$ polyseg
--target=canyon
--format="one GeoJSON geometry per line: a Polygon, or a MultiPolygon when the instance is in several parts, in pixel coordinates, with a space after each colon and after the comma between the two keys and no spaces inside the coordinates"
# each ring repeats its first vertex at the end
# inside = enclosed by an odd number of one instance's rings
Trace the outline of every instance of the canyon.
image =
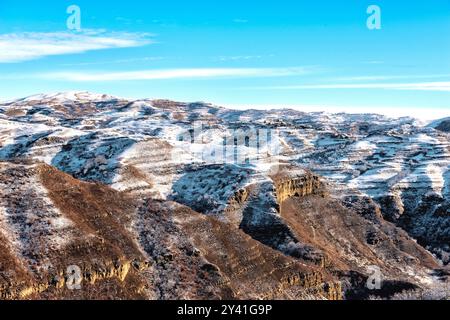
{"type": "Polygon", "coordinates": [[[394,119],[372,114],[346,114],[308,113],[295,110],[232,110],[202,102],[186,103],[163,100],[131,100],[84,92],[71,92],[29,97],[0,104],[0,299],[331,299],[395,299],[400,298],[445,299],[449,297],[450,225],[450,144],[447,118],[426,125],[413,118],[394,119]],[[81,289],[68,289],[71,275],[66,272],[70,266],[79,266],[81,289]],[[382,288],[371,289],[366,285],[375,266],[382,275],[382,288]]]}

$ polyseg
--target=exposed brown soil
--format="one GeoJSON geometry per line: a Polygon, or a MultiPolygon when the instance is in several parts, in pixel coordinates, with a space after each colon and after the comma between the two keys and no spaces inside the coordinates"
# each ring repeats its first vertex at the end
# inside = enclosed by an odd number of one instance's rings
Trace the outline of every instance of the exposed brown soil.
{"type": "Polygon", "coordinates": [[[300,242],[314,248],[322,254],[324,258],[323,266],[330,272],[346,282],[346,297],[365,298],[370,294],[388,297],[393,294],[416,288],[416,280],[409,275],[405,268],[412,268],[416,270],[437,269],[439,265],[433,256],[414,241],[404,231],[385,221],[381,220],[374,223],[345,207],[337,200],[314,195],[310,195],[302,199],[296,197],[288,199],[282,206],[282,215],[292,229],[293,233],[300,242]],[[369,293],[365,287],[368,266],[377,266],[383,274],[384,291],[369,293]]]}
{"type": "Polygon", "coordinates": [[[210,269],[221,275],[221,285],[228,289],[227,294],[222,298],[257,299],[301,299],[316,298],[337,299],[341,298],[340,286],[335,279],[324,271],[310,265],[303,264],[261,244],[231,225],[221,223],[213,218],[195,214],[190,210],[185,209],[177,213],[176,217],[185,232],[190,235],[193,242],[211,264],[210,269]]]}

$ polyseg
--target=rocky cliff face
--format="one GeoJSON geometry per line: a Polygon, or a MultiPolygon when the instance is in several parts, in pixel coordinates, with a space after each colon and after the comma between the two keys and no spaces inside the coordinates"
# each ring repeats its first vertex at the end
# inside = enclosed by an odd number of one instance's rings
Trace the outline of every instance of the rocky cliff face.
{"type": "Polygon", "coordinates": [[[449,247],[450,145],[443,120],[424,128],[411,118],[391,119],[375,115],[311,114],[288,110],[262,111],[234,111],[203,103],[181,103],[162,100],[129,101],[108,96],[78,93],[72,94],[42,95],[0,104],[0,299],[122,298],[143,299],[261,299],[265,298],[324,299],[390,297],[404,290],[420,292],[447,285],[449,247]],[[380,269],[385,285],[381,290],[368,290],[366,282],[374,267],[380,269]],[[67,268],[77,266],[76,274],[82,285],[82,290],[68,290],[75,277],[67,268]]]}
{"type": "Polygon", "coordinates": [[[295,168],[283,168],[278,174],[273,177],[277,200],[279,204],[283,204],[287,199],[295,197],[303,197],[314,194],[319,195],[325,195],[325,189],[320,180],[320,177],[310,172],[303,170],[300,171],[295,168]]]}

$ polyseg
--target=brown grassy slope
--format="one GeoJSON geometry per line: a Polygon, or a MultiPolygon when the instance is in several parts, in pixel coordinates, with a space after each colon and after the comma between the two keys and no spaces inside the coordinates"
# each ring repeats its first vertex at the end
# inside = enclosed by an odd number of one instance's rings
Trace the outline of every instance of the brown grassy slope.
{"type": "Polygon", "coordinates": [[[74,223],[78,236],[64,250],[53,257],[52,261],[58,270],[64,270],[69,265],[78,265],[83,268],[86,274],[86,280],[92,283],[99,279],[101,283],[91,288],[79,292],[63,290],[58,297],[72,297],[100,299],[105,298],[145,298],[144,289],[146,281],[140,278],[137,271],[131,264],[137,264],[145,260],[131,234],[127,231],[126,226],[130,225],[132,215],[136,209],[136,204],[134,200],[103,185],[90,183],[82,182],[47,165],[41,165],[39,169],[40,178],[45,187],[52,202],[62,213],[74,223]]]}
{"type": "MultiPolygon", "coordinates": [[[[32,256],[14,252],[4,245],[8,240],[2,241],[0,261],[0,291],[2,299],[223,299],[261,298],[306,299],[341,298],[341,290],[334,277],[316,267],[306,265],[269,248],[252,239],[234,226],[218,221],[171,202],[138,199],[100,184],[82,182],[48,165],[38,165],[4,164],[15,169],[16,179],[30,179],[35,175],[46,190],[50,203],[71,223],[60,236],[68,237],[60,248],[43,250],[42,243],[46,238],[36,233],[37,239],[22,239],[28,243],[37,242],[37,246],[30,245],[30,252],[40,260],[33,261],[32,256]],[[81,290],[69,290],[66,286],[66,268],[71,265],[81,266],[83,281],[81,290]]],[[[30,188],[40,189],[41,185],[34,183],[30,188]]],[[[22,228],[20,220],[13,226],[22,228]]],[[[51,210],[42,205],[38,210],[51,210]]],[[[18,185],[28,187],[22,180],[18,185]]]]}
{"type": "Polygon", "coordinates": [[[289,199],[282,204],[282,216],[289,224],[294,232],[302,242],[310,244],[326,253],[332,267],[344,270],[352,270],[363,271],[362,265],[376,265],[387,271],[391,275],[402,275],[397,268],[409,266],[424,267],[432,269],[439,266],[431,255],[411,239],[405,232],[386,222],[380,220],[377,224],[365,219],[353,211],[343,206],[338,200],[314,195],[310,195],[303,198],[294,197],[289,199]]]}
{"type": "Polygon", "coordinates": [[[272,249],[263,245],[232,225],[220,222],[213,218],[198,214],[187,208],[183,208],[175,212],[175,218],[183,230],[188,234],[195,245],[211,264],[210,270],[221,275],[222,286],[229,288],[228,293],[224,298],[257,299],[341,299],[341,291],[339,286],[330,275],[316,267],[303,264],[272,249]]]}
{"type": "Polygon", "coordinates": [[[32,280],[26,269],[23,265],[22,261],[19,260],[8,245],[8,240],[0,232],[0,300],[10,298],[19,294],[21,290],[25,289],[32,280]]]}

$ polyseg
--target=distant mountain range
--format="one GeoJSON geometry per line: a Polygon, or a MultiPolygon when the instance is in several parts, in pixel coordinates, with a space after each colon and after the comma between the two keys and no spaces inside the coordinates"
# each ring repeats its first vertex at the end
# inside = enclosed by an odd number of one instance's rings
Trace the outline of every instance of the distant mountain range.
{"type": "Polygon", "coordinates": [[[0,104],[0,299],[281,299],[346,299],[397,298],[448,299],[450,247],[450,118],[438,120],[426,126],[409,117],[393,119],[373,114],[349,114],[309,113],[292,110],[232,110],[205,103],[184,103],[165,100],[130,100],[84,92],[33,96],[0,104]],[[382,286],[371,287],[379,279],[382,286]]]}

